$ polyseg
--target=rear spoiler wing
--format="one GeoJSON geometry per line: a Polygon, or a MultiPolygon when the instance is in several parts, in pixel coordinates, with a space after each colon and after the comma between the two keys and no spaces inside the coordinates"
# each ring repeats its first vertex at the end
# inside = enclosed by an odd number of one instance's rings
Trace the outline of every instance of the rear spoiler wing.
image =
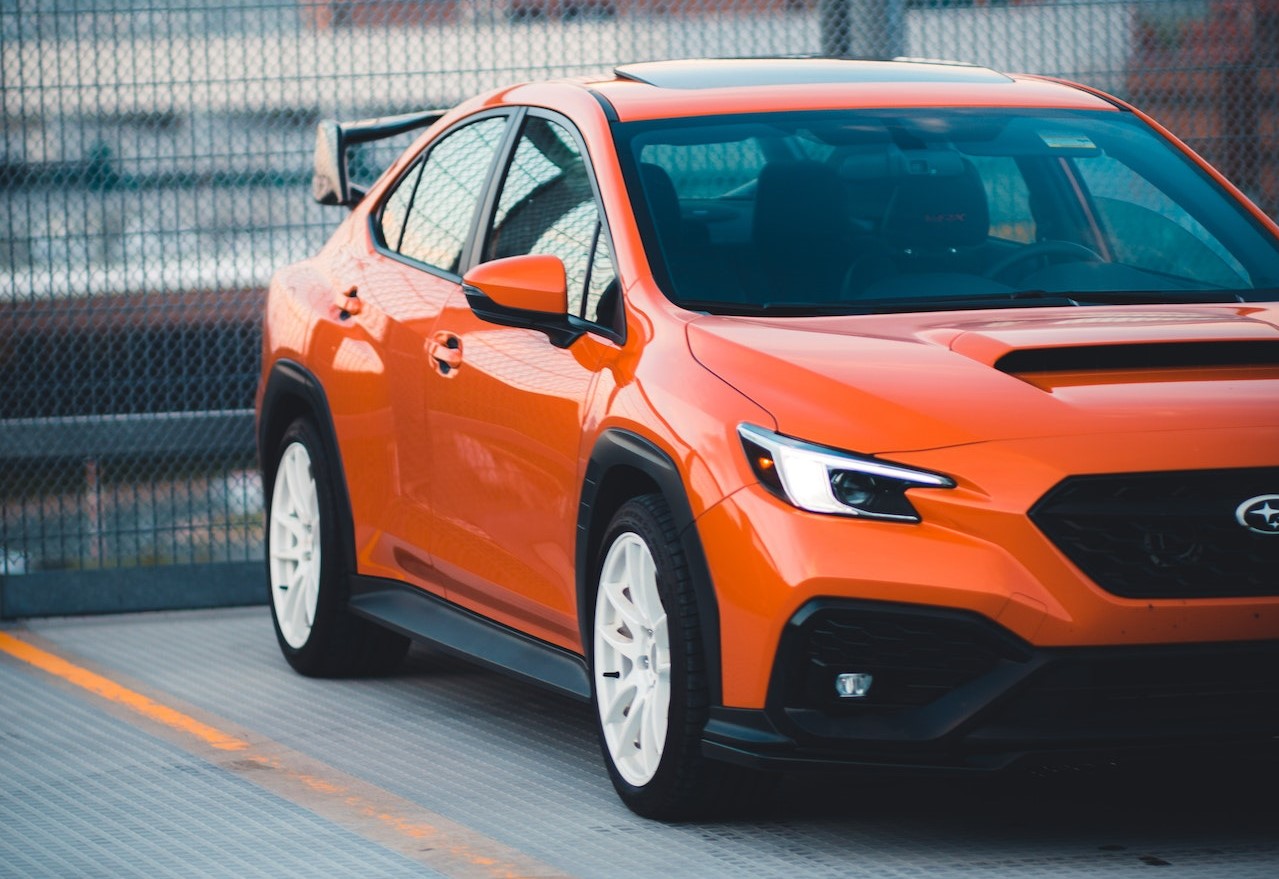
{"type": "Polygon", "coordinates": [[[317,202],[324,205],[354,206],[364,197],[365,190],[349,182],[347,152],[351,146],[383,139],[431,125],[445,114],[445,110],[430,110],[401,115],[345,123],[334,120],[324,120],[318,123],[312,183],[312,195],[317,202]]]}

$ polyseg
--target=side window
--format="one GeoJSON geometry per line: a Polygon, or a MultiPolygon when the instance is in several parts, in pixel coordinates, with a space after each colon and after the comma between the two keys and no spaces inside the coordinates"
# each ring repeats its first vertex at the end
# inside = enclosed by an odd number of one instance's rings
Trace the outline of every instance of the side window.
{"type": "Polygon", "coordinates": [[[640,162],[659,165],[668,173],[680,199],[715,198],[727,195],[757,179],[768,159],[756,138],[750,138],[725,143],[687,144],[652,144],[642,147],[638,158],[640,162]]]}
{"type": "Polygon", "coordinates": [[[1035,242],[1037,234],[1036,225],[1030,206],[1030,195],[1028,186],[1015,159],[1010,157],[966,156],[967,160],[977,168],[987,195],[990,218],[990,234],[998,238],[1026,243],[1035,242]]]}
{"type": "Polygon", "coordinates": [[[1110,244],[1120,262],[1153,272],[1169,272],[1210,285],[1234,288],[1247,276],[1246,271],[1202,225],[1149,181],[1112,156],[1100,155],[1092,158],[1076,159],[1074,163],[1092,196],[1110,244]]]}
{"type": "Polygon", "coordinates": [[[383,210],[382,230],[386,245],[408,257],[449,272],[458,272],[460,259],[491,164],[506,124],[506,118],[492,117],[466,126],[447,135],[431,147],[419,171],[408,174],[387,201],[383,210]],[[418,178],[412,192],[404,196],[414,178],[418,178]],[[398,246],[391,234],[398,230],[398,246]]]}
{"type": "Polygon", "coordinates": [[[568,287],[569,310],[574,314],[590,321],[613,325],[612,302],[604,301],[614,281],[614,268],[602,219],[577,142],[563,126],[543,118],[530,116],[524,128],[502,186],[484,256],[486,260],[526,254],[547,254],[559,257],[565,265],[568,287]]]}
{"type": "Polygon", "coordinates": [[[405,222],[421,172],[423,163],[418,160],[397,184],[383,206],[380,219],[380,230],[383,244],[390,249],[398,251],[401,243],[405,222]]]}
{"type": "Polygon", "coordinates": [[[586,320],[619,329],[616,310],[619,296],[618,283],[607,236],[601,223],[597,223],[595,233],[595,252],[588,277],[583,306],[582,315],[586,320]]]}

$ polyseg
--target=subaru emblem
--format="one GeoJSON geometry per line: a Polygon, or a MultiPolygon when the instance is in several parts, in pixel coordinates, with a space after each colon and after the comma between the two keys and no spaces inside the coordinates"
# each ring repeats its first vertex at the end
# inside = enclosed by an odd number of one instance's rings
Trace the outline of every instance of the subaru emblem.
{"type": "Polygon", "coordinates": [[[1238,523],[1252,532],[1269,535],[1279,535],[1279,494],[1268,494],[1250,498],[1244,501],[1237,507],[1236,516],[1238,523]]]}

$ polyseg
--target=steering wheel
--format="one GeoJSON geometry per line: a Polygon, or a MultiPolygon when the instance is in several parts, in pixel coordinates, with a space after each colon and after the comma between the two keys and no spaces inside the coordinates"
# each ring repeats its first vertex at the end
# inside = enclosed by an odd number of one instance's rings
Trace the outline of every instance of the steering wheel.
{"type": "Polygon", "coordinates": [[[1031,260],[1046,257],[1063,257],[1069,260],[1104,262],[1103,257],[1092,249],[1079,243],[1063,240],[1043,240],[1025,246],[1013,253],[1001,259],[984,273],[987,278],[997,280],[1011,269],[1031,260]]]}

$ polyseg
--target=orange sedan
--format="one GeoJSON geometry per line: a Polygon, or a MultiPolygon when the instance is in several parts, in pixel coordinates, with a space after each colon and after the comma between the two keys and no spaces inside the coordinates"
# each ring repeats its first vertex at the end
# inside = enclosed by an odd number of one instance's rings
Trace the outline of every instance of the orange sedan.
{"type": "Polygon", "coordinates": [[[675,819],[748,798],[786,768],[879,765],[970,770],[1166,749],[1275,746],[1279,719],[1279,228],[1209,166],[1138,110],[1085,87],[956,64],[781,59],[650,63],[620,67],[612,78],[516,85],[447,111],[319,128],[314,195],[352,209],[321,253],[276,274],[266,307],[257,437],[268,499],[267,567],[278,641],[292,667],[307,675],[367,673],[393,667],[415,638],[595,704],[604,762],[623,801],[640,814],[675,819]],[[419,127],[428,128],[366,193],[347,179],[349,147],[419,127]]]}

